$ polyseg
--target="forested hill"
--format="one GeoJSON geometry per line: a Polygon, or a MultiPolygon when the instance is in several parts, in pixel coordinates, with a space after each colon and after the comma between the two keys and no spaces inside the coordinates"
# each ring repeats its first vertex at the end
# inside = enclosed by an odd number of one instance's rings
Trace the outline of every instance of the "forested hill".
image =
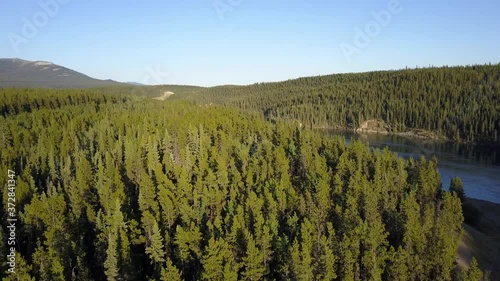
{"type": "Polygon", "coordinates": [[[103,93],[120,95],[125,94],[142,97],[153,98],[161,97],[165,92],[172,92],[176,95],[193,94],[198,92],[203,91],[208,88],[195,86],[183,85],[163,85],[149,86],[128,85],[124,86],[100,87],[94,89],[103,93]]]}
{"type": "Polygon", "coordinates": [[[447,67],[386,71],[352,74],[341,74],[303,78],[275,83],[264,83],[247,86],[231,86],[215,87],[187,95],[174,97],[174,99],[183,98],[194,100],[203,104],[217,103],[260,112],[269,118],[300,122],[311,127],[328,127],[346,129],[356,129],[365,121],[374,119],[385,121],[392,132],[402,132],[412,129],[422,129],[434,132],[455,141],[466,142],[494,142],[500,145],[500,64],[457,67],[447,67]]]}
{"type": "MultiPolygon", "coordinates": [[[[16,275],[4,275],[5,280],[274,280],[449,280],[453,276],[463,218],[460,201],[455,193],[442,190],[435,159],[406,160],[387,150],[372,152],[359,141],[346,146],[344,139],[323,138],[320,134],[278,122],[273,125],[257,115],[219,106],[205,107],[186,102],[110,96],[88,91],[41,91],[37,96],[30,90],[0,90],[0,147],[0,169],[15,179],[15,189],[4,187],[0,200],[0,219],[7,222],[7,214],[16,216],[16,275]],[[15,210],[6,204],[8,197],[16,196],[15,210]]],[[[478,280],[481,272],[474,266],[462,276],[468,280],[478,280]]],[[[11,251],[1,242],[0,256],[6,257],[11,251]]],[[[9,235],[3,226],[0,230],[0,241],[6,241],[9,235]]],[[[2,261],[0,268],[3,275],[8,265],[2,261]]]]}

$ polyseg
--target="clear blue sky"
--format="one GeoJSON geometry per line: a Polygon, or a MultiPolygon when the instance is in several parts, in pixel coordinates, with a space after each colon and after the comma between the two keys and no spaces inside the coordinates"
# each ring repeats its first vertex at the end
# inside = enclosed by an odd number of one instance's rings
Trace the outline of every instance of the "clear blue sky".
{"type": "Polygon", "coordinates": [[[399,13],[392,13],[390,21],[378,23],[379,30],[369,24],[375,19],[371,12],[388,11],[389,0],[364,1],[306,0],[164,0],[160,1],[48,0],[34,1],[4,0],[0,3],[0,57],[50,61],[101,79],[172,84],[212,85],[227,84],[250,84],[255,82],[274,81],[312,75],[363,71],[434,65],[456,65],[500,62],[500,0],[400,0],[399,13]],[[364,31],[367,26],[373,31],[369,44],[355,44],[356,28],[364,31]],[[358,49],[348,60],[341,48],[347,44],[358,49]],[[40,3],[58,3],[54,13],[44,11],[40,3]],[[156,69],[167,74],[151,79],[149,72],[156,69]],[[33,34],[22,31],[31,23],[37,30],[33,34]],[[217,12],[214,3],[232,10],[217,12]]]}

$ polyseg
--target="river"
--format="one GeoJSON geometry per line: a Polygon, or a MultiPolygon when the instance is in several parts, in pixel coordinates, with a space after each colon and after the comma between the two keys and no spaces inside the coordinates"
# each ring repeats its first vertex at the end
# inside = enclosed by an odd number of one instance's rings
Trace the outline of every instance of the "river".
{"type": "Polygon", "coordinates": [[[367,143],[370,147],[382,149],[386,146],[392,151],[405,158],[412,157],[418,159],[423,155],[429,157],[436,156],[438,160],[438,169],[441,175],[441,179],[443,188],[448,189],[451,177],[457,176],[461,178],[464,185],[466,196],[473,198],[480,199],[496,203],[500,203],[500,149],[495,150],[471,145],[451,143],[447,142],[438,143],[426,141],[414,140],[398,136],[369,134],[367,135],[339,132],[323,131],[324,135],[335,136],[341,136],[345,138],[347,143],[357,139],[367,143]]]}

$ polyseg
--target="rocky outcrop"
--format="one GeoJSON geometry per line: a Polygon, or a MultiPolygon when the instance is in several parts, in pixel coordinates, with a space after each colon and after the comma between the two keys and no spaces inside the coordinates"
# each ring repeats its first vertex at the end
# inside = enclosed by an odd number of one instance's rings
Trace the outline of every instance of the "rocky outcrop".
{"type": "Polygon", "coordinates": [[[163,93],[162,96],[154,98],[154,99],[163,101],[164,100],[165,100],[172,95],[174,95],[174,93],[169,91],[167,91],[163,93]]]}
{"type": "Polygon", "coordinates": [[[361,124],[361,126],[354,131],[357,133],[372,133],[385,134],[389,134],[392,130],[392,128],[382,120],[378,120],[372,119],[373,120],[368,120],[361,124]]]}
{"type": "Polygon", "coordinates": [[[363,134],[382,134],[386,135],[388,134],[392,134],[412,139],[427,140],[447,140],[447,138],[434,132],[429,131],[421,129],[411,129],[407,131],[399,132],[395,130],[388,124],[381,120],[371,119],[373,120],[368,120],[362,123],[360,127],[354,130],[356,133],[363,134]]]}

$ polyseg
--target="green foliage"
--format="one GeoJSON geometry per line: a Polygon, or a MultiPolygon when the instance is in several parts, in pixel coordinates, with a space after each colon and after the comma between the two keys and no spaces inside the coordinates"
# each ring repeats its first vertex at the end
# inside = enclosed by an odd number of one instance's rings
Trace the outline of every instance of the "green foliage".
{"type": "Polygon", "coordinates": [[[173,99],[187,99],[206,105],[213,103],[236,107],[261,113],[270,120],[283,120],[295,123],[299,122],[308,127],[343,129],[354,130],[367,120],[381,120],[390,125],[390,131],[399,132],[411,129],[423,129],[437,133],[457,142],[486,142],[499,144],[500,120],[500,64],[495,65],[481,65],[400,70],[347,74],[340,74],[302,78],[273,83],[260,83],[247,86],[222,86],[199,90],[173,97],[173,99]]]}
{"type": "Polygon", "coordinates": [[[465,275],[465,280],[470,281],[479,281],[483,280],[483,274],[481,270],[480,270],[476,259],[473,257],[471,261],[471,263],[470,267],[465,275]]]}
{"type": "Polygon", "coordinates": [[[465,200],[465,193],[462,181],[461,180],[459,177],[453,177],[451,180],[449,190],[450,192],[454,192],[463,204],[465,200]]]}
{"type": "Polygon", "coordinates": [[[264,264],[264,255],[262,251],[256,246],[254,239],[250,236],[247,243],[247,248],[246,255],[243,259],[244,265],[244,271],[242,275],[244,280],[256,281],[257,280],[262,280],[264,275],[265,275],[266,271],[264,264]]]}
{"type": "Polygon", "coordinates": [[[162,268],[161,273],[161,280],[164,281],[179,281],[183,280],[179,271],[175,266],[170,259],[167,259],[166,264],[166,268],[162,268]]]}
{"type": "Polygon", "coordinates": [[[218,240],[211,238],[208,242],[208,244],[206,248],[206,252],[203,258],[203,280],[238,280],[238,273],[239,267],[234,258],[230,245],[223,240],[222,239],[218,240]]]}
{"type": "MultiPolygon", "coordinates": [[[[321,137],[318,133],[280,122],[270,123],[255,114],[218,106],[203,106],[181,101],[162,102],[88,90],[66,91],[2,89],[0,93],[1,123],[2,129],[0,167],[18,170],[19,196],[19,215],[20,267],[26,279],[47,280],[289,280],[447,280],[451,276],[463,219],[460,201],[454,192],[441,192],[436,160],[405,160],[388,151],[371,151],[359,141],[347,146],[344,140],[321,137]]],[[[285,82],[297,86],[310,83],[306,80],[285,82]]],[[[260,91],[269,85],[253,85],[260,91]]],[[[334,79],[349,80],[349,76],[339,76],[334,79]]]]}
{"type": "Polygon", "coordinates": [[[165,252],[164,250],[163,239],[162,237],[157,223],[155,222],[151,231],[151,237],[150,241],[149,246],[146,247],[145,252],[153,263],[159,263],[164,261],[165,252]]]}
{"type": "Polygon", "coordinates": [[[105,270],[106,268],[105,273],[108,280],[117,280],[118,273],[119,269],[117,254],[117,243],[116,241],[117,239],[115,235],[109,234],[108,239],[108,247],[106,253],[106,260],[104,264],[105,270]]]}
{"type": "Polygon", "coordinates": [[[3,276],[2,281],[36,281],[35,277],[32,277],[31,273],[30,273],[32,270],[32,266],[28,264],[24,258],[16,252],[16,269],[15,273],[6,273],[4,278],[3,276]]]}

